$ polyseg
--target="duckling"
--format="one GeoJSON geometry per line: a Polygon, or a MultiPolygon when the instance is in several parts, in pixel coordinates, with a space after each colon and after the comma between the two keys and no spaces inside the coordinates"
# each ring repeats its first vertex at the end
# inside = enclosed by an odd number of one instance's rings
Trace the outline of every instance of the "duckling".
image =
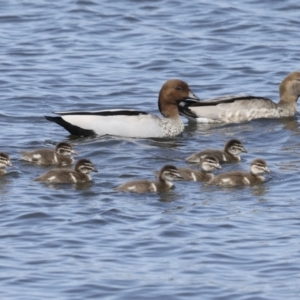
{"type": "Polygon", "coordinates": [[[236,139],[231,139],[225,144],[224,151],[220,150],[212,149],[207,149],[193,154],[187,158],[186,159],[187,162],[194,163],[198,163],[202,160],[200,159],[206,156],[206,155],[210,155],[214,156],[218,159],[220,163],[232,163],[239,162],[241,159],[239,154],[243,152],[247,153],[247,151],[244,147],[242,142],[240,140],[236,139]]]}
{"type": "Polygon", "coordinates": [[[162,192],[170,190],[174,185],[173,185],[172,181],[176,179],[180,179],[182,178],[178,171],[176,167],[171,165],[165,165],[160,171],[158,178],[158,181],[138,180],[125,183],[117,187],[115,190],[120,191],[125,191],[138,193],[157,192],[162,192]]]}
{"type": "Polygon", "coordinates": [[[208,100],[196,103],[194,102],[182,102],[179,106],[180,114],[186,117],[191,121],[202,123],[236,123],[248,121],[259,118],[277,118],[294,116],[297,112],[297,101],[300,95],[300,72],[292,72],[282,81],[279,87],[280,101],[276,103],[267,98],[248,95],[231,95],[208,100]]]}
{"type": "Polygon", "coordinates": [[[11,164],[10,158],[8,154],[3,152],[0,152],[0,176],[5,175],[7,172],[5,168],[8,167],[12,167],[12,162],[11,164]]]}
{"type": "Polygon", "coordinates": [[[59,117],[44,116],[48,120],[54,122],[63,127],[73,135],[81,136],[102,135],[111,135],[123,137],[149,138],[152,137],[170,137],[175,136],[183,132],[184,126],[179,114],[178,107],[179,103],[188,99],[191,101],[199,101],[200,99],[192,93],[187,83],[181,80],[175,79],[167,81],[162,87],[159,94],[158,102],[158,106],[163,118],[141,111],[124,109],[119,109],[79,112],[81,111],[61,112],[55,112],[59,117]]]}
{"type": "Polygon", "coordinates": [[[73,184],[82,183],[86,183],[91,181],[92,179],[90,175],[89,174],[91,171],[98,172],[98,171],[91,161],[87,159],[80,159],[76,164],[74,170],[70,169],[56,168],[49,171],[34,179],[36,181],[48,183],[75,183],[73,184]]]}
{"type": "Polygon", "coordinates": [[[250,186],[256,185],[261,183],[265,181],[265,178],[261,175],[266,172],[270,173],[270,171],[265,160],[261,159],[256,159],[252,161],[250,168],[250,173],[245,172],[241,171],[233,171],[220,174],[214,177],[208,184],[213,185],[217,185],[227,187],[250,186]]]}
{"type": "Polygon", "coordinates": [[[182,176],[183,180],[192,181],[196,181],[207,182],[211,180],[214,176],[212,173],[215,169],[222,169],[217,158],[209,155],[204,157],[201,160],[201,171],[196,170],[188,168],[177,168],[180,175],[182,176]]]}
{"type": "Polygon", "coordinates": [[[72,145],[66,142],[61,142],[56,145],[56,146],[55,150],[44,148],[35,150],[28,152],[22,151],[21,154],[21,159],[27,161],[35,163],[39,165],[46,165],[65,166],[70,165],[74,163],[74,160],[72,156],[71,158],[71,154],[77,154],[73,149],[72,145]]]}

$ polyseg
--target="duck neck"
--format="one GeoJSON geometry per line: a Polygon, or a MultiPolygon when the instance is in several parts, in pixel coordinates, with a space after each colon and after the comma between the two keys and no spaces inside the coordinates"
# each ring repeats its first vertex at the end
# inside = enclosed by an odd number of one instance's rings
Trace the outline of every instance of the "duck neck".
{"type": "Polygon", "coordinates": [[[287,83],[285,79],[281,84],[279,88],[280,100],[277,105],[281,108],[286,109],[284,110],[288,109],[295,112],[297,108],[297,101],[299,97],[299,95],[295,92],[293,92],[293,89],[291,85],[287,83]]]}
{"type": "Polygon", "coordinates": [[[201,174],[201,177],[203,181],[208,181],[213,178],[213,173],[212,175],[211,171],[200,170],[202,171],[198,173],[201,174]]]}
{"type": "Polygon", "coordinates": [[[164,178],[163,179],[161,175],[159,178],[159,182],[158,180],[157,185],[163,189],[168,189],[172,187],[173,185],[172,181],[168,180],[164,178]]]}
{"type": "Polygon", "coordinates": [[[298,98],[292,95],[285,95],[284,97],[283,95],[278,103],[278,106],[283,112],[289,114],[287,115],[292,115],[296,113],[297,109],[297,100],[298,98]]]}
{"type": "Polygon", "coordinates": [[[164,101],[159,100],[158,104],[159,108],[160,111],[162,115],[166,118],[171,118],[176,119],[180,118],[178,109],[178,105],[176,103],[172,103],[164,101]]]}
{"type": "Polygon", "coordinates": [[[226,154],[224,155],[226,155],[232,159],[232,161],[237,161],[237,162],[241,160],[240,157],[240,155],[238,154],[234,154],[228,151],[225,151],[226,154]]]}
{"type": "Polygon", "coordinates": [[[262,173],[258,174],[254,172],[250,171],[250,174],[253,179],[253,180],[263,182],[265,179],[265,177],[261,174],[262,173]]]}
{"type": "Polygon", "coordinates": [[[5,175],[7,173],[6,169],[2,168],[0,168],[0,175],[5,175]]]}

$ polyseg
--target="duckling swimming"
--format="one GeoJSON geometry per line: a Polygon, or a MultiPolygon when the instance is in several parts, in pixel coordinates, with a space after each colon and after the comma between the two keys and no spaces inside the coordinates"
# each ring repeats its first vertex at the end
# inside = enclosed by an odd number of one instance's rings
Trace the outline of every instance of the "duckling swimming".
{"type": "Polygon", "coordinates": [[[58,168],[50,170],[47,172],[36,178],[35,177],[35,181],[43,182],[48,183],[71,183],[75,184],[80,183],[86,183],[91,181],[92,179],[90,175],[88,174],[92,171],[94,172],[98,172],[98,171],[91,161],[87,159],[80,159],[75,165],[75,166],[74,170],[70,169],[58,168]]]}
{"type": "Polygon", "coordinates": [[[139,193],[156,192],[164,192],[169,190],[174,186],[172,182],[173,180],[182,178],[178,171],[176,167],[171,165],[166,165],[159,171],[158,181],[138,180],[128,182],[121,185],[116,188],[115,190],[119,191],[123,191],[139,193]]]}
{"type": "Polygon", "coordinates": [[[215,176],[211,173],[216,169],[222,169],[217,158],[213,156],[208,155],[204,157],[203,157],[201,161],[201,171],[188,168],[177,168],[180,175],[182,176],[183,180],[192,181],[196,181],[207,182],[211,180],[215,176]]]}
{"type": "Polygon", "coordinates": [[[250,168],[250,173],[245,172],[241,171],[233,171],[220,174],[214,177],[208,184],[213,185],[217,185],[227,187],[250,186],[256,185],[264,182],[265,180],[264,176],[261,176],[266,172],[270,173],[270,171],[265,160],[261,159],[256,159],[252,161],[250,168]]]}
{"type": "Polygon", "coordinates": [[[222,150],[210,149],[203,150],[199,152],[193,154],[186,159],[187,162],[196,163],[200,162],[202,158],[208,155],[210,155],[214,156],[218,159],[220,163],[233,163],[238,162],[241,160],[240,155],[240,153],[244,152],[245,154],[247,151],[244,147],[242,142],[240,140],[236,139],[231,139],[226,143],[223,152],[222,150]]]}
{"type": "Polygon", "coordinates": [[[8,154],[3,152],[0,152],[0,176],[2,176],[6,174],[7,172],[5,168],[8,167],[12,167],[12,162],[11,164],[10,158],[8,154]]]}
{"type": "Polygon", "coordinates": [[[29,152],[23,151],[21,153],[21,159],[27,161],[32,162],[39,165],[46,165],[65,166],[70,165],[74,163],[74,160],[72,156],[71,158],[71,154],[76,154],[76,153],[73,149],[72,145],[66,142],[61,142],[56,145],[56,146],[55,150],[46,148],[37,149],[29,152]]]}

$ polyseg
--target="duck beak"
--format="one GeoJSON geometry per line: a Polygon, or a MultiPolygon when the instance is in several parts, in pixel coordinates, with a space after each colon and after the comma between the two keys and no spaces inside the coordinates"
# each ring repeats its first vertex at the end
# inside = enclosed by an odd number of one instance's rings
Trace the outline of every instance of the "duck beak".
{"type": "Polygon", "coordinates": [[[98,172],[98,169],[94,166],[92,170],[94,172],[98,172]]]}
{"type": "Polygon", "coordinates": [[[264,170],[269,173],[271,172],[269,168],[267,167],[265,167],[264,170]]]}
{"type": "Polygon", "coordinates": [[[242,152],[247,153],[247,151],[244,147],[242,151],[242,152]]]}
{"type": "Polygon", "coordinates": [[[11,162],[12,161],[8,161],[7,164],[7,166],[12,167],[13,166],[11,162]]]}
{"type": "Polygon", "coordinates": [[[78,152],[74,151],[76,150],[71,150],[71,153],[76,156],[77,154],[78,156],[78,152]]]}
{"type": "Polygon", "coordinates": [[[189,92],[188,97],[184,100],[194,100],[195,102],[199,102],[200,100],[200,98],[195,95],[190,89],[189,92]]]}
{"type": "Polygon", "coordinates": [[[222,169],[222,167],[219,163],[218,165],[216,165],[217,170],[218,169],[222,169]]]}

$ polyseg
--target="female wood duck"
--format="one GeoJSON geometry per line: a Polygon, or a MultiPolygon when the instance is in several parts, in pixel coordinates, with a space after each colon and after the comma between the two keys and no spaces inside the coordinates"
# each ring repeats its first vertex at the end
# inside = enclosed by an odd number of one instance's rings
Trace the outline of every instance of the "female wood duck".
{"type": "Polygon", "coordinates": [[[293,72],[284,79],[280,85],[279,89],[280,99],[278,104],[267,98],[247,95],[231,95],[207,100],[196,103],[192,102],[183,102],[179,104],[180,114],[188,118],[189,120],[200,123],[216,123],[220,122],[227,123],[237,123],[259,118],[277,118],[294,116],[297,111],[297,101],[300,94],[300,72],[293,72]]]}

